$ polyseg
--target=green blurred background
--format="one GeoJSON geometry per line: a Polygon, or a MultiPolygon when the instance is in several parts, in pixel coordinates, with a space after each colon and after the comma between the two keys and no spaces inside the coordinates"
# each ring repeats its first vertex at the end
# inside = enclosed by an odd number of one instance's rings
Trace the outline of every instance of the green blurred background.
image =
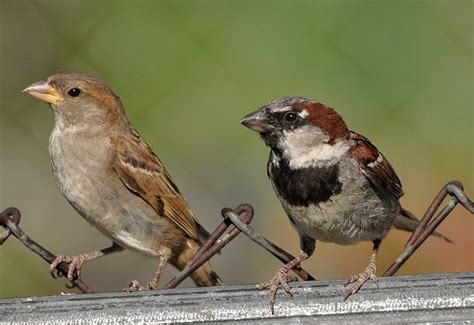
{"type": "MultiPolygon", "coordinates": [[[[202,223],[211,231],[221,221],[220,209],[225,206],[233,207],[242,202],[253,203],[256,213],[253,226],[292,253],[298,253],[298,239],[273,193],[266,175],[267,149],[256,134],[239,125],[239,118],[273,99],[288,95],[302,95],[315,98],[337,109],[352,129],[369,137],[391,161],[403,183],[406,195],[401,199],[404,206],[420,215],[443,184],[452,179],[462,180],[469,195],[474,196],[473,103],[473,1],[46,1],[4,0],[0,2],[1,50],[0,209],[16,205],[23,213],[22,228],[32,237],[55,253],[77,254],[108,246],[108,240],[78,216],[58,191],[50,170],[48,139],[54,121],[48,106],[20,92],[29,84],[61,71],[83,71],[99,75],[121,96],[130,119],[166,165],[202,223]]],[[[457,243],[453,245],[431,238],[401,270],[400,274],[470,271],[474,270],[474,219],[459,206],[440,229],[457,243]]],[[[66,290],[63,280],[52,280],[46,264],[14,239],[9,239],[0,249],[0,297],[53,294],[66,290]]],[[[280,263],[241,235],[213,260],[214,267],[227,284],[254,283],[268,279],[280,263]]],[[[134,278],[146,283],[154,273],[157,262],[131,252],[124,252],[86,264],[82,277],[97,291],[118,291],[134,278]]],[[[368,261],[371,244],[367,243],[344,247],[319,242],[315,255],[303,266],[320,278],[345,278],[362,270],[368,261]]],[[[380,274],[401,251],[408,234],[393,230],[383,243],[378,265],[380,274]]],[[[176,272],[169,267],[163,283],[176,272]]]]}

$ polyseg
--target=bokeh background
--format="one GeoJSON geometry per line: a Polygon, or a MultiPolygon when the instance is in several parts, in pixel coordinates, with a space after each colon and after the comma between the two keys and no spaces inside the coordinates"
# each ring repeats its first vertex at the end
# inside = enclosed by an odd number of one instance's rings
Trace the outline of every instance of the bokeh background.
{"type": "MultiPolygon", "coordinates": [[[[239,118],[273,99],[288,95],[302,95],[315,98],[337,109],[352,129],[369,137],[391,161],[403,183],[406,195],[401,199],[404,206],[420,216],[443,184],[452,179],[462,180],[469,195],[474,196],[473,101],[473,1],[465,1],[68,1],[2,0],[0,4],[1,42],[0,77],[0,209],[15,205],[23,212],[22,228],[36,240],[54,252],[71,255],[106,247],[109,241],[77,215],[58,191],[51,173],[48,151],[48,137],[53,125],[53,118],[48,106],[20,92],[23,88],[56,72],[74,70],[96,74],[109,83],[122,98],[129,118],[162,159],[202,223],[211,231],[221,221],[220,208],[246,202],[252,203],[256,211],[253,226],[269,238],[294,254],[298,253],[298,239],[274,195],[266,175],[267,149],[256,134],[239,125],[239,118]]],[[[457,243],[452,245],[430,238],[398,274],[474,271],[474,219],[459,207],[439,228],[457,243]]],[[[9,239],[0,249],[0,297],[53,294],[66,290],[63,280],[52,280],[46,264],[14,239],[9,239]]],[[[216,269],[227,284],[254,283],[268,279],[280,265],[275,259],[241,235],[213,260],[216,269]]],[[[146,283],[154,273],[157,262],[131,252],[123,252],[86,264],[82,277],[97,291],[118,291],[134,278],[146,283]]],[[[371,244],[367,243],[344,247],[319,242],[315,255],[303,265],[319,278],[345,278],[362,270],[368,261],[371,244]]],[[[380,274],[402,250],[409,234],[394,230],[383,243],[378,265],[380,274]]],[[[163,281],[176,272],[170,266],[163,281]]],[[[193,286],[188,280],[182,286],[193,286]]]]}

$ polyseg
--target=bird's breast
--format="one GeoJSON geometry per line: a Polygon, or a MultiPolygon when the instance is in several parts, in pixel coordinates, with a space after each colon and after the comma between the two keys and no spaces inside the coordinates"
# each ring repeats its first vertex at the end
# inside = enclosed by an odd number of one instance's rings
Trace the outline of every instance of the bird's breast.
{"type": "Polygon", "coordinates": [[[53,174],[60,190],[67,199],[79,213],[91,223],[95,223],[97,220],[94,215],[106,213],[110,204],[110,200],[115,194],[112,188],[105,185],[110,183],[110,171],[107,167],[107,162],[110,157],[110,143],[105,139],[91,137],[87,137],[80,133],[73,130],[63,130],[55,128],[51,134],[49,146],[50,155],[53,174]]]}
{"type": "Polygon", "coordinates": [[[269,161],[269,176],[285,211],[288,215],[294,227],[300,232],[304,233],[313,239],[345,245],[355,243],[359,241],[383,238],[390,227],[398,211],[394,204],[381,200],[373,190],[364,176],[357,170],[357,166],[351,162],[330,166],[306,168],[302,170],[285,169],[284,165],[274,165],[269,161]]]}
{"type": "Polygon", "coordinates": [[[293,169],[283,162],[276,165],[270,162],[269,170],[269,174],[275,189],[280,197],[284,198],[289,204],[301,206],[307,206],[310,204],[317,204],[325,202],[335,195],[341,192],[342,184],[339,179],[339,165],[336,164],[332,165],[304,168],[293,169]]]}

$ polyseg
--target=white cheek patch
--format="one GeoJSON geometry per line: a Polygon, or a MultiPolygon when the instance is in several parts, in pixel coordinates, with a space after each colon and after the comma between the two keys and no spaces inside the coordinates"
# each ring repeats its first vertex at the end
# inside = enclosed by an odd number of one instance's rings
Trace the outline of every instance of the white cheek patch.
{"type": "Polygon", "coordinates": [[[304,126],[292,131],[285,131],[281,146],[283,150],[283,155],[288,159],[290,167],[295,169],[302,168],[306,168],[318,165],[329,160],[337,160],[347,153],[349,149],[349,144],[345,142],[339,141],[332,145],[328,144],[329,137],[325,134],[321,132],[319,128],[312,126],[304,126]]]}
{"type": "Polygon", "coordinates": [[[346,154],[349,148],[347,145],[341,142],[339,142],[332,145],[325,143],[314,146],[312,149],[305,153],[289,160],[289,166],[293,168],[306,168],[318,165],[325,161],[338,160],[345,154],[346,154]]]}

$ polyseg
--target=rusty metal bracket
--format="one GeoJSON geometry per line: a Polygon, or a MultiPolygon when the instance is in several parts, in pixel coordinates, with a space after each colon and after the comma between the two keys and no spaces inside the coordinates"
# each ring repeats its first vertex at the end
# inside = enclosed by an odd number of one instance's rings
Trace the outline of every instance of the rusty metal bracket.
{"type": "MultiPolygon", "coordinates": [[[[250,204],[242,204],[234,209],[226,208],[222,209],[221,213],[224,219],[181,272],[180,272],[165,285],[166,289],[174,288],[198,268],[219,252],[229,243],[242,232],[250,239],[255,242],[285,264],[291,261],[294,257],[264,237],[249,225],[253,218],[255,212],[250,204]]],[[[425,241],[454,208],[459,203],[471,213],[474,213],[474,205],[464,192],[462,184],[457,181],[451,181],[444,186],[435,198],[421,220],[418,227],[407,242],[405,250],[385,272],[383,276],[393,276],[399,269],[425,241]],[[435,214],[447,196],[452,197],[435,217],[435,214]]],[[[53,262],[56,256],[33,240],[18,226],[21,219],[21,213],[17,208],[11,207],[0,213],[0,228],[0,245],[4,243],[8,238],[12,234],[27,247],[49,263],[53,262]]],[[[76,287],[84,293],[93,293],[92,289],[79,278],[75,278],[69,287],[76,287]]],[[[293,270],[302,280],[313,280],[316,278],[299,266],[293,270]]],[[[69,263],[63,262],[58,265],[58,275],[67,276],[69,263]]]]}
{"type": "Polygon", "coordinates": [[[404,252],[398,257],[388,269],[384,272],[383,276],[393,276],[400,268],[426,240],[459,203],[472,214],[474,214],[474,204],[467,196],[464,191],[462,183],[458,181],[451,181],[444,185],[432,202],[422,218],[417,228],[412,234],[406,244],[404,252]],[[447,195],[452,197],[435,217],[436,212],[440,207],[447,195]]]}
{"type": "MultiPolygon", "coordinates": [[[[286,264],[293,260],[295,257],[285,251],[265,238],[264,236],[257,232],[249,225],[241,222],[238,217],[233,211],[224,209],[223,212],[232,222],[238,229],[253,241],[258,244],[269,252],[283,263],[286,264]]],[[[291,270],[298,275],[301,279],[305,280],[315,280],[315,278],[300,266],[295,267],[291,270]]]]}
{"type": "MultiPolygon", "coordinates": [[[[165,289],[174,288],[193,272],[213,256],[220,251],[241,232],[268,251],[277,258],[284,263],[291,261],[294,257],[266,239],[260,234],[255,231],[249,224],[252,220],[254,215],[254,208],[249,204],[242,204],[234,209],[226,208],[222,209],[221,213],[224,219],[223,221],[210,236],[195,255],[188,263],[183,270],[165,285],[165,289]],[[234,227],[225,234],[224,233],[231,224],[234,227]]],[[[304,280],[315,280],[312,276],[302,268],[300,267],[294,269],[294,272],[304,280]]]]}
{"type": "MultiPolygon", "coordinates": [[[[47,262],[50,264],[55,260],[56,256],[28,236],[18,225],[21,218],[21,213],[17,208],[11,207],[0,213],[0,224],[5,230],[4,235],[0,237],[0,245],[4,243],[8,238],[12,234],[21,242],[32,251],[37,254],[47,262]]],[[[79,278],[75,278],[69,288],[76,287],[83,293],[91,293],[94,291],[79,278]]],[[[67,276],[69,263],[63,262],[57,265],[58,275],[67,276]]]]}
{"type": "MultiPolygon", "coordinates": [[[[221,213],[224,219],[181,272],[180,272],[165,285],[166,289],[174,288],[178,285],[199,267],[219,252],[229,243],[242,232],[251,239],[266,249],[285,264],[293,258],[293,256],[269,241],[248,225],[254,217],[254,211],[252,206],[248,204],[242,204],[234,209],[226,208],[222,209],[221,213]]],[[[0,235],[0,245],[6,241],[11,233],[27,247],[38,255],[50,264],[55,260],[56,256],[33,240],[18,226],[22,215],[18,209],[13,207],[7,209],[0,213],[0,225],[5,230],[0,235]]],[[[70,285],[65,285],[69,288],[77,287],[82,293],[92,293],[93,291],[90,287],[83,282],[81,278],[75,278],[70,285]]],[[[310,280],[314,279],[310,274],[300,267],[294,270],[303,280],[310,280]]],[[[69,263],[63,262],[58,265],[58,276],[66,276],[68,272],[68,267],[69,263]]]]}
{"type": "MultiPolygon", "coordinates": [[[[212,257],[219,252],[241,232],[234,227],[225,234],[224,233],[229,227],[232,224],[229,218],[224,217],[224,220],[215,230],[201,247],[192,259],[187,264],[184,269],[168,282],[165,286],[165,289],[174,288],[193,272],[212,257]]],[[[243,214],[242,222],[246,224],[250,223],[253,219],[254,211],[251,205],[247,204],[241,204],[232,211],[239,215],[243,214]]],[[[221,211],[228,209],[230,208],[226,208],[221,211]]]]}

